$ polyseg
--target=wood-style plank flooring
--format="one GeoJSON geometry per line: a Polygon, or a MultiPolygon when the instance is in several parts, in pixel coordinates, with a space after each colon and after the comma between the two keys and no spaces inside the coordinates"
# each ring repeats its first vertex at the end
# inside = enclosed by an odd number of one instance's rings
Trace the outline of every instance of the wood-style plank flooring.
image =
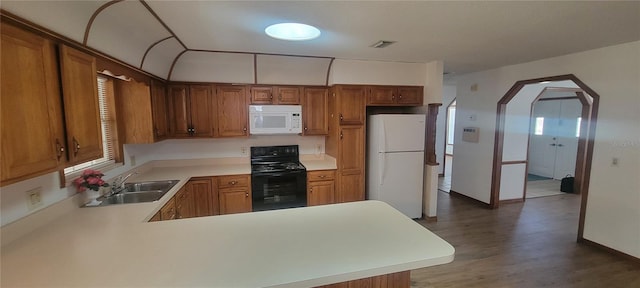
{"type": "Polygon", "coordinates": [[[523,203],[504,204],[498,210],[489,210],[467,200],[439,191],[438,210],[438,222],[428,223],[423,220],[417,221],[450,243],[456,248],[455,262],[444,265],[418,269],[411,272],[412,287],[629,287],[640,288],[640,265],[635,262],[619,257],[590,246],[576,243],[580,201],[579,195],[568,194],[530,199],[523,203]]]}

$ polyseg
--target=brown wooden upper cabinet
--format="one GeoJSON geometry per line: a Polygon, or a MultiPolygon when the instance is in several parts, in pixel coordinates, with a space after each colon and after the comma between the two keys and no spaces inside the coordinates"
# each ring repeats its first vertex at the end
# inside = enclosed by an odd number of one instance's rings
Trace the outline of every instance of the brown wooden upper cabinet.
{"type": "Polygon", "coordinates": [[[6,23],[2,23],[0,47],[2,55],[0,78],[1,94],[1,119],[0,126],[2,153],[1,162],[0,185],[4,185],[52,172],[64,167],[100,158],[103,154],[101,127],[97,89],[96,61],[94,57],[74,49],[61,45],[57,57],[54,43],[45,38],[18,28],[6,23]]]}
{"type": "Polygon", "coordinates": [[[250,87],[250,104],[268,104],[291,105],[299,105],[301,102],[301,95],[302,87],[296,86],[269,86],[255,85],[250,87]]]}
{"type": "Polygon", "coordinates": [[[132,81],[117,81],[114,83],[117,106],[116,112],[123,128],[123,143],[128,144],[142,144],[155,142],[154,127],[152,112],[152,105],[151,90],[148,83],[132,81]]]}
{"type": "Polygon", "coordinates": [[[246,92],[246,87],[237,85],[222,85],[216,87],[217,109],[217,132],[218,130],[217,136],[224,137],[248,136],[248,112],[246,92]]]}
{"type": "Polygon", "coordinates": [[[185,137],[213,137],[215,129],[215,106],[216,104],[211,85],[170,85],[168,90],[169,94],[170,120],[171,118],[170,133],[175,138],[185,137]]]}
{"type": "Polygon", "coordinates": [[[49,40],[22,30],[2,22],[0,47],[1,53],[0,91],[1,115],[1,145],[2,149],[0,181],[2,186],[24,179],[55,171],[66,161],[66,146],[59,85],[59,77],[54,45],[49,40]]]}
{"type": "Polygon", "coordinates": [[[365,98],[366,90],[365,86],[353,85],[335,85],[334,90],[335,96],[337,100],[335,102],[337,106],[336,109],[337,114],[333,117],[338,117],[339,125],[363,125],[365,120],[365,98]]]}
{"type": "Polygon", "coordinates": [[[423,103],[423,87],[419,86],[369,86],[367,90],[367,106],[421,106],[423,103]]]}
{"type": "Polygon", "coordinates": [[[151,93],[152,115],[154,127],[153,128],[156,141],[161,140],[167,138],[169,133],[168,120],[168,113],[166,89],[165,85],[157,81],[153,81],[152,86],[151,93]]]}
{"type": "Polygon", "coordinates": [[[68,146],[69,166],[100,158],[103,156],[101,125],[97,89],[97,73],[95,57],[89,55],[69,47],[62,45],[60,46],[62,88],[67,139],[68,146]]]}
{"type": "Polygon", "coordinates": [[[305,87],[304,90],[302,100],[303,135],[328,135],[328,94],[329,92],[328,88],[322,87],[305,87]]]}

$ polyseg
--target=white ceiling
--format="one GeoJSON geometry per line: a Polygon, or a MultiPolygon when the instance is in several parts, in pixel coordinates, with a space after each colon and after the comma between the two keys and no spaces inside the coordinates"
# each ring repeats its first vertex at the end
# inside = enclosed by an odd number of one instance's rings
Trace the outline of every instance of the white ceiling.
{"type": "MultiPolygon", "coordinates": [[[[423,63],[438,60],[444,60],[445,71],[461,74],[640,40],[640,1],[619,2],[615,1],[568,1],[380,1],[376,2],[334,1],[148,1],[148,5],[189,49],[236,51],[334,57],[342,59],[357,59],[423,63]],[[323,33],[319,38],[306,42],[289,42],[270,38],[263,33],[264,27],[279,22],[300,22],[317,26],[323,33]],[[368,47],[379,40],[390,40],[398,42],[382,50],[368,47]]],[[[90,32],[87,44],[137,67],[141,65],[142,57],[150,45],[171,34],[137,1],[131,0],[109,6],[97,16],[90,32]]],[[[1,1],[2,9],[49,28],[72,39],[82,41],[88,20],[95,10],[108,1],[1,1]]],[[[151,65],[146,58],[143,69],[165,78],[174,59],[183,49],[175,39],[168,39],[173,43],[156,45],[148,54],[154,58],[151,65]]]]}

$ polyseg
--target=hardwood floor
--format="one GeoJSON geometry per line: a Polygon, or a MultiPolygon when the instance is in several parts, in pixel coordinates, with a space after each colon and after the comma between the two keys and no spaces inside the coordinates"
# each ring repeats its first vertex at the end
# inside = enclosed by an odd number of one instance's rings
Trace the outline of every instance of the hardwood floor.
{"type": "Polygon", "coordinates": [[[640,287],[640,265],[590,246],[576,243],[580,201],[579,195],[567,194],[529,199],[522,203],[506,204],[495,210],[481,208],[466,199],[451,196],[441,191],[438,195],[438,221],[429,223],[423,220],[417,221],[453,245],[456,250],[455,260],[450,264],[413,270],[411,274],[412,287],[640,287]]]}

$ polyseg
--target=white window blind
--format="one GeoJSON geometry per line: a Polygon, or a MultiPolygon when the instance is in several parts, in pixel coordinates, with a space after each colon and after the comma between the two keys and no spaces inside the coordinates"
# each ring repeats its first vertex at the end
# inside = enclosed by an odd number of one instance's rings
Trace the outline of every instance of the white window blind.
{"type": "Polygon", "coordinates": [[[98,76],[97,79],[98,92],[99,108],[101,123],[103,151],[103,158],[97,159],[66,168],[64,171],[65,175],[72,174],[90,168],[97,169],[114,163],[113,129],[112,128],[115,124],[115,118],[114,120],[110,111],[107,99],[107,85],[108,79],[98,76]]]}

